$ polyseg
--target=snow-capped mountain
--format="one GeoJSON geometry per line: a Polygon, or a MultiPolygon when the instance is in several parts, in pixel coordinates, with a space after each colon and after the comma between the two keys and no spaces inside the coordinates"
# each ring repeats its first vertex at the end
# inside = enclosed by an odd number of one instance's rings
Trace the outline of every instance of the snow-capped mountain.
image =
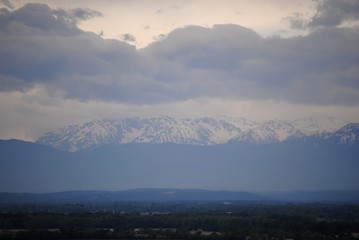
{"type": "MultiPolygon", "coordinates": [[[[321,120],[314,119],[298,120],[291,122],[279,120],[272,120],[260,123],[243,118],[219,117],[207,117],[192,119],[178,119],[167,116],[159,116],[161,117],[143,118],[128,118],[121,120],[101,120],[88,122],[84,124],[69,126],[46,134],[39,138],[36,142],[68,151],[74,151],[88,149],[105,145],[110,144],[143,143],[171,143],[197,145],[208,145],[221,144],[230,141],[234,141],[254,143],[258,144],[279,142],[287,139],[292,138],[332,131],[344,126],[347,122],[333,118],[321,120]],[[320,120],[327,124],[320,125],[320,120]]],[[[341,141],[347,142],[354,137],[348,135],[349,136],[341,141]]]]}
{"type": "Polygon", "coordinates": [[[344,120],[340,118],[328,117],[308,117],[310,118],[306,118],[295,120],[292,123],[293,127],[294,126],[302,132],[307,135],[311,135],[321,133],[329,132],[333,132],[337,130],[345,125],[349,123],[349,122],[344,120]]]}
{"type": "Polygon", "coordinates": [[[338,130],[331,135],[328,136],[328,138],[340,143],[341,144],[350,144],[348,145],[358,144],[359,142],[359,123],[350,123],[352,124],[348,124],[338,130]]]}
{"type": "Polygon", "coordinates": [[[122,120],[101,120],[89,122],[82,125],[69,126],[46,134],[38,139],[37,142],[55,147],[61,149],[69,151],[75,151],[110,144],[141,143],[166,143],[168,142],[181,144],[204,145],[209,145],[223,143],[236,136],[242,131],[237,127],[231,123],[221,120],[217,120],[210,118],[186,119],[177,119],[166,116],[160,117],[139,119],[141,118],[129,118],[122,120]]]}
{"type": "Polygon", "coordinates": [[[291,138],[305,136],[301,131],[297,129],[290,123],[286,121],[278,120],[271,120],[258,125],[258,126],[243,132],[233,139],[232,140],[244,142],[257,143],[270,143],[279,142],[291,138]]]}
{"type": "Polygon", "coordinates": [[[217,119],[230,123],[241,129],[241,131],[246,131],[257,127],[260,126],[260,123],[254,121],[241,117],[234,117],[222,116],[218,116],[217,119]]]}

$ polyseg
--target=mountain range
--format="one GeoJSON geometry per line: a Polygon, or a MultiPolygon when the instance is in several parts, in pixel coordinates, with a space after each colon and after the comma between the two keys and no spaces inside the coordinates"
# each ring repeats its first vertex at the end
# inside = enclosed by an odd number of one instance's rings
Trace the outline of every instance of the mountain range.
{"type": "Polygon", "coordinates": [[[274,192],[264,192],[256,193],[237,191],[220,191],[197,189],[150,188],[144,189],[133,189],[118,191],[73,191],[33,194],[35,193],[0,193],[0,209],[9,205],[23,205],[27,203],[38,204],[47,204],[92,203],[90,204],[99,203],[138,202],[183,202],[194,201],[198,203],[203,202],[220,202],[225,205],[230,205],[234,202],[240,201],[243,202],[278,203],[285,202],[310,202],[359,203],[359,191],[296,191],[274,192]]]}
{"type": "MultiPolygon", "coordinates": [[[[16,140],[0,140],[0,192],[47,192],[89,190],[108,190],[115,191],[123,189],[148,188],[161,188],[229,190],[253,192],[253,191],[324,190],[359,190],[359,123],[350,123],[333,132],[327,132],[290,138],[282,141],[278,141],[262,144],[234,140],[222,144],[204,145],[167,143],[111,143],[81,151],[70,152],[39,143],[16,140]]],[[[159,126],[156,131],[161,132],[159,126]]]]}
{"type": "Polygon", "coordinates": [[[93,121],[82,124],[69,126],[47,133],[39,138],[36,142],[42,144],[51,146],[63,150],[72,152],[91,149],[109,144],[150,143],[168,143],[198,145],[208,145],[223,144],[229,142],[253,143],[257,144],[281,142],[288,139],[321,134],[323,135],[334,132],[348,123],[347,121],[337,118],[329,117],[300,119],[292,121],[276,120],[272,120],[260,123],[243,118],[223,117],[207,117],[192,119],[178,119],[167,116],[161,116],[150,118],[128,118],[120,120],[108,120],[108,119],[93,121]]]}

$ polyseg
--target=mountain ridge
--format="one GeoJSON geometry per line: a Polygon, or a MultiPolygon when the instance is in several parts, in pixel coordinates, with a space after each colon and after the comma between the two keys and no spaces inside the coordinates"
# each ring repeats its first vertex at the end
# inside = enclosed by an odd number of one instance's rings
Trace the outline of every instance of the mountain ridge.
{"type": "Polygon", "coordinates": [[[359,128],[358,124],[350,124],[333,133],[323,136],[315,135],[289,139],[279,142],[264,144],[247,143],[235,141],[223,144],[211,145],[198,145],[167,143],[144,143],[110,144],[84,151],[68,152],[37,143],[14,140],[0,140],[0,191],[23,192],[39,192],[102,189],[114,190],[119,189],[148,188],[182,188],[215,189],[252,191],[271,190],[289,190],[296,189],[319,190],[331,189],[346,190],[359,190],[359,176],[356,171],[359,167],[359,143],[357,139],[359,128]],[[341,141],[347,138],[351,141],[341,141]]]}
{"type": "Polygon", "coordinates": [[[180,201],[262,201],[269,200],[268,198],[258,194],[242,191],[215,190],[195,189],[162,188],[137,188],[135,189],[130,189],[114,191],[98,191],[94,190],[86,191],[69,191],[45,193],[0,193],[0,203],[9,203],[13,204],[20,203],[39,203],[43,202],[52,203],[87,202],[122,202],[126,201],[137,202],[151,201],[151,202],[180,201]]]}
{"type": "Polygon", "coordinates": [[[359,191],[332,190],[310,191],[302,191],[262,192],[256,193],[241,191],[215,190],[196,189],[160,188],[139,188],[114,191],[71,191],[44,193],[0,193],[0,204],[23,204],[27,203],[40,204],[38,203],[55,204],[84,203],[139,202],[167,202],[200,201],[223,202],[226,204],[239,201],[244,202],[334,202],[341,203],[359,202],[359,191]]]}
{"type": "Polygon", "coordinates": [[[190,119],[191,118],[178,119],[167,116],[159,116],[161,117],[141,118],[127,118],[120,120],[113,120],[105,119],[87,122],[82,124],[68,126],[45,134],[36,140],[35,142],[72,152],[89,149],[109,144],[144,143],[165,143],[167,142],[180,144],[203,145],[213,145],[226,143],[230,141],[246,142],[259,144],[268,143],[280,142],[290,138],[295,138],[328,132],[332,132],[349,123],[347,121],[336,118],[330,118],[316,119],[312,118],[295,120],[290,122],[283,120],[271,120],[261,123],[243,118],[237,118],[221,116],[217,117],[205,117],[190,119]],[[326,124],[320,125],[320,121],[326,124]]]}

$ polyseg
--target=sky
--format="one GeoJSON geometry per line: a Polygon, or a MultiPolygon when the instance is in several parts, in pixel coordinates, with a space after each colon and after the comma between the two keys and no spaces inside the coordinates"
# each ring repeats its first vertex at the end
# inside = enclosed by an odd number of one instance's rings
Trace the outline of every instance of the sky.
{"type": "Polygon", "coordinates": [[[359,123],[359,0],[274,0],[268,1],[220,0],[124,0],[112,1],[76,0],[48,1],[0,0],[0,139],[12,139],[35,140],[45,132],[69,125],[106,118],[114,119],[137,116],[144,117],[167,115],[179,118],[224,115],[235,117],[244,117],[258,121],[273,119],[291,120],[313,116],[332,116],[359,123]]]}

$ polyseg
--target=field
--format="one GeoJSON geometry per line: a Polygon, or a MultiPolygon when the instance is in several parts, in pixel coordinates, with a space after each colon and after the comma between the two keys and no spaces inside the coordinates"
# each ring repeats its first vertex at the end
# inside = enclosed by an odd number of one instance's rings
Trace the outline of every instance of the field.
{"type": "Polygon", "coordinates": [[[304,204],[286,203],[223,202],[123,202],[122,203],[90,204],[29,204],[1,206],[0,223],[0,239],[252,239],[305,239],[309,240],[332,239],[355,239],[359,237],[359,204],[338,204],[308,203],[304,204]]]}

